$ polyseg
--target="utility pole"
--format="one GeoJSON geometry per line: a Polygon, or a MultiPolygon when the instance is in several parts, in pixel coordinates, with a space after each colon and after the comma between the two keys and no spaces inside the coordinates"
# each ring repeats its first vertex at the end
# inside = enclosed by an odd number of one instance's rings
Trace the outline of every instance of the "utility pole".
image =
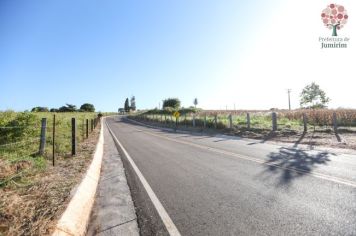
{"type": "Polygon", "coordinates": [[[288,94],[288,98],[289,110],[291,110],[291,106],[290,97],[291,89],[287,89],[288,94]]]}
{"type": "Polygon", "coordinates": [[[235,102],[234,104],[234,111],[236,111],[235,102]]]}

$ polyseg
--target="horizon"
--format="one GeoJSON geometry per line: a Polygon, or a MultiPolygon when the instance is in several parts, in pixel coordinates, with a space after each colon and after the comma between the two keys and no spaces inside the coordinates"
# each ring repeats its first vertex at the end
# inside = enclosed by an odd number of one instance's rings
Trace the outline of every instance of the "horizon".
{"type": "Polygon", "coordinates": [[[350,0],[340,1],[351,16],[344,28],[338,31],[339,37],[348,37],[350,41],[347,48],[321,48],[320,39],[331,38],[331,31],[324,26],[320,14],[328,3],[322,0],[311,2],[304,1],[298,2],[275,0],[268,3],[256,0],[247,2],[227,1],[220,3],[212,1],[184,1],[169,3],[157,0],[149,3],[138,1],[108,2],[82,1],[58,1],[48,2],[34,1],[29,4],[14,0],[0,2],[0,31],[3,36],[0,40],[0,82],[1,86],[0,101],[0,110],[25,111],[37,106],[57,108],[68,103],[78,106],[84,103],[92,103],[98,111],[110,112],[122,107],[126,98],[136,96],[137,110],[152,109],[162,104],[162,100],[171,97],[178,97],[185,108],[193,105],[193,99],[198,98],[198,107],[208,110],[251,110],[288,109],[287,89],[291,89],[291,99],[292,109],[299,108],[299,95],[304,87],[315,80],[331,99],[328,108],[333,109],[339,108],[356,109],[353,76],[355,72],[352,59],[356,52],[354,44],[355,30],[354,12],[356,12],[356,3],[350,0]]]}

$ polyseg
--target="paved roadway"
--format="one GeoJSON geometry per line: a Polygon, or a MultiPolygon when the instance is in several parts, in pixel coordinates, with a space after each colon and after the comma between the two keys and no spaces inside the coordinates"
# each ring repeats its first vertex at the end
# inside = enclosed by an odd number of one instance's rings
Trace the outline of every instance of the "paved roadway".
{"type": "MultiPolygon", "coordinates": [[[[282,146],[244,139],[173,133],[133,124],[116,117],[107,119],[107,123],[143,174],[179,231],[183,235],[356,235],[356,155],[335,153],[331,151],[305,150],[292,145],[282,146]]],[[[131,182],[131,190],[137,210],[142,235],[167,235],[164,227],[157,222],[153,209],[131,182]]]]}

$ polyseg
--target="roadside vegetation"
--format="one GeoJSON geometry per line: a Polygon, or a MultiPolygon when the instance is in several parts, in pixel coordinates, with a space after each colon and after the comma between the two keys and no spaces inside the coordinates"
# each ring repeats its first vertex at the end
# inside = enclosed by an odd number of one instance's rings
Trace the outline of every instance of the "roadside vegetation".
{"type": "Polygon", "coordinates": [[[319,109],[315,110],[311,109],[283,110],[206,110],[191,108],[187,108],[173,109],[167,108],[165,109],[155,109],[132,115],[133,118],[138,117],[168,124],[176,121],[172,114],[177,110],[180,114],[178,121],[178,125],[185,125],[189,126],[193,125],[192,119],[194,118],[197,127],[203,127],[204,119],[206,119],[206,128],[214,128],[215,122],[215,116],[217,119],[217,129],[229,129],[229,116],[232,116],[233,127],[237,129],[243,129],[247,128],[247,113],[250,117],[250,128],[253,129],[270,130],[272,126],[272,112],[277,113],[277,124],[278,130],[302,130],[304,125],[303,120],[303,114],[305,114],[307,118],[308,130],[325,130],[333,127],[333,114],[336,113],[337,123],[340,128],[348,129],[351,131],[355,129],[356,131],[356,110],[350,109],[319,109]]]}
{"type": "Polygon", "coordinates": [[[275,113],[277,117],[277,130],[294,130],[299,131],[305,129],[304,124],[308,130],[325,130],[337,126],[351,131],[356,128],[356,110],[352,109],[327,109],[327,105],[330,101],[325,92],[316,83],[312,82],[301,91],[300,98],[300,108],[292,110],[282,110],[275,108],[268,110],[204,110],[197,108],[198,103],[198,99],[194,97],[193,105],[188,108],[181,107],[181,101],[177,98],[168,98],[163,100],[162,108],[154,109],[136,114],[136,117],[166,124],[174,124],[206,128],[247,130],[270,130],[272,125],[272,113],[275,113]],[[174,112],[179,112],[179,117],[173,117],[174,112]]]}
{"type": "Polygon", "coordinates": [[[31,175],[31,173],[43,170],[47,164],[47,159],[49,160],[52,154],[53,134],[53,115],[56,114],[56,122],[55,127],[56,131],[55,138],[55,152],[56,156],[67,156],[70,154],[71,142],[71,119],[76,117],[77,125],[77,142],[82,142],[85,137],[85,125],[86,119],[92,119],[96,117],[97,113],[74,113],[22,112],[5,111],[0,113],[0,188],[10,184],[20,186],[30,184],[30,180],[26,176],[31,175]],[[47,119],[46,138],[46,145],[44,155],[38,155],[40,138],[41,121],[42,117],[47,119]]]}
{"type": "Polygon", "coordinates": [[[0,231],[0,235],[43,235],[49,233],[54,223],[64,209],[72,188],[79,182],[89,163],[97,141],[99,129],[89,130],[89,137],[86,139],[86,120],[88,119],[90,128],[91,120],[103,115],[107,115],[111,113],[96,113],[94,107],[90,104],[84,104],[78,109],[74,109],[70,112],[60,112],[74,107],[68,103],[64,108],[55,110],[41,107],[34,107],[31,112],[22,112],[6,111],[0,112],[0,231]],[[46,142],[44,154],[39,154],[41,123],[42,118],[46,118],[46,142]],[[72,118],[76,120],[77,155],[71,156],[72,118]],[[55,166],[52,165],[53,141],[53,120],[55,114],[55,141],[54,145],[55,161],[55,166]]]}
{"type": "Polygon", "coordinates": [[[170,98],[164,99],[162,108],[135,113],[130,115],[130,118],[146,122],[154,123],[160,126],[167,127],[215,133],[226,133],[239,136],[266,140],[270,139],[298,143],[303,143],[313,145],[334,145],[339,147],[356,148],[356,109],[328,109],[327,105],[330,99],[322,89],[316,83],[312,83],[304,88],[300,95],[300,108],[292,110],[282,110],[275,108],[268,110],[204,110],[197,108],[198,102],[197,97],[193,101],[193,106],[187,108],[181,107],[181,101],[177,98],[170,98]],[[273,126],[273,116],[277,116],[275,126],[273,126]]]}

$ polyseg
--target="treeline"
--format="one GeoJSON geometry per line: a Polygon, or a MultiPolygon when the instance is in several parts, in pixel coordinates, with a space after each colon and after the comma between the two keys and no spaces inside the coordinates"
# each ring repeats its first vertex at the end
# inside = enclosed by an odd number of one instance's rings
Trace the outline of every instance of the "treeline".
{"type": "Polygon", "coordinates": [[[128,113],[132,111],[136,111],[136,101],[135,96],[132,96],[130,100],[130,102],[128,98],[127,97],[124,103],[124,108],[119,108],[118,111],[120,113],[128,112],[126,113],[128,113]]]}
{"type": "Polygon", "coordinates": [[[196,97],[193,101],[194,106],[191,106],[187,108],[181,107],[181,101],[177,98],[168,98],[163,100],[162,109],[155,109],[146,111],[145,114],[157,114],[170,115],[176,111],[177,111],[182,115],[193,113],[196,113],[202,110],[202,109],[196,107],[198,104],[198,100],[196,97]]]}
{"type": "Polygon", "coordinates": [[[38,106],[31,109],[31,112],[95,112],[95,108],[93,104],[87,103],[85,103],[81,105],[79,109],[77,109],[76,105],[71,104],[67,104],[58,108],[53,108],[49,109],[48,107],[44,107],[38,106]]]}

